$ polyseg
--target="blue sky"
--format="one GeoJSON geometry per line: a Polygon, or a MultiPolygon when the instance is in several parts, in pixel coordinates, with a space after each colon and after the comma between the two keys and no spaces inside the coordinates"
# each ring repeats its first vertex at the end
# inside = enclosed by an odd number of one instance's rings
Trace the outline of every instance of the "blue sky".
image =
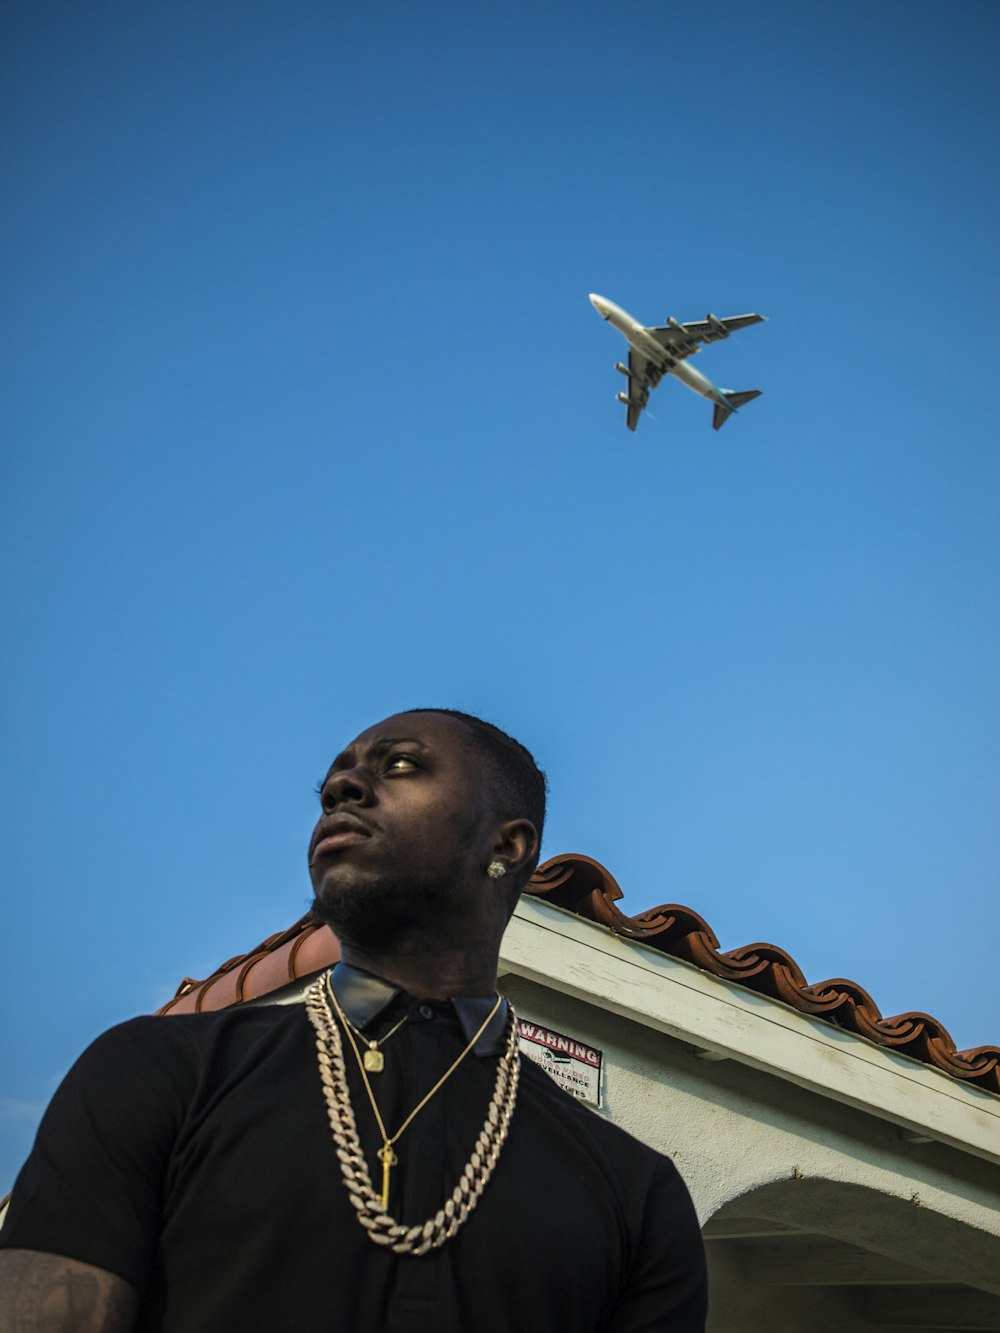
{"type": "Polygon", "coordinates": [[[947,1024],[961,1047],[1000,1041],[995,954],[1000,846],[998,327],[997,6],[926,3],[507,4],[164,3],[75,6],[21,0],[2,15],[4,447],[0,539],[5,615],[2,800],[4,1034],[0,1094],[0,1183],[12,1179],[53,1085],[90,1038],[299,917],[309,898],[304,855],[319,777],[336,750],[367,724],[402,707],[443,704],[482,713],[527,742],[549,773],[553,794],[544,854],[578,851],[601,859],[623,884],[626,911],[680,901],[706,916],[726,949],[764,939],[790,950],[811,980],[850,976],[889,1014],[921,1008],[947,1024]],[[704,353],[698,366],[719,384],[765,392],[715,435],[710,406],[673,381],[660,385],[634,437],[614,400],[624,343],[586,302],[596,290],[650,323],[760,310],[770,321],[704,353]]]}

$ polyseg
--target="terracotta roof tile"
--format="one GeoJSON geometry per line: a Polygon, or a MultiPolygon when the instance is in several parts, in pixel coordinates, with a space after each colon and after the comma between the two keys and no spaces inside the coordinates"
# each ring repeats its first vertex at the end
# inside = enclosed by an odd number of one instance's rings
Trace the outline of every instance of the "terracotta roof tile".
{"type": "Polygon", "coordinates": [[[248,953],[231,958],[202,982],[188,977],[182,980],[173,999],[158,1010],[159,1015],[213,1011],[267,994],[300,977],[319,970],[337,961],[340,955],[339,945],[329,928],[316,921],[310,913],[305,915],[286,930],[271,936],[248,953]]]}
{"type": "Polygon", "coordinates": [[[884,1018],[871,996],[856,982],[841,978],[809,984],[793,956],[777,946],[760,942],[721,953],[718,939],[703,918],[689,908],[674,904],[663,905],[629,918],[615,905],[623,893],[607,869],[588,857],[570,854],[550,859],[537,872],[528,890],[584,917],[604,924],[616,933],[688,961],[705,970],[782,1001],[807,1014],[823,1018],[876,1043],[925,1062],[958,1079],[1000,1094],[1000,1047],[990,1045],[959,1051],[943,1024],[925,1013],[911,1012],[884,1018]]]}
{"type": "MultiPolygon", "coordinates": [[[[717,937],[702,917],[688,907],[669,903],[629,917],[616,904],[624,895],[612,875],[600,863],[583,855],[567,854],[550,859],[536,871],[526,891],[607,927],[624,938],[633,939],[698,966],[708,972],[784,1002],[802,1012],[833,1023],[871,1041],[927,1063],[953,1077],[1000,1095],[1000,1047],[991,1045],[960,1051],[942,1023],[919,1011],[884,1018],[870,995],[856,982],[841,978],[810,984],[791,955],[774,944],[757,943],[722,952],[717,937]]],[[[174,998],[157,1012],[167,1014],[214,1010],[262,995],[338,960],[339,946],[331,931],[307,914],[286,930],[269,938],[249,953],[232,958],[203,982],[185,978],[174,998]]]]}

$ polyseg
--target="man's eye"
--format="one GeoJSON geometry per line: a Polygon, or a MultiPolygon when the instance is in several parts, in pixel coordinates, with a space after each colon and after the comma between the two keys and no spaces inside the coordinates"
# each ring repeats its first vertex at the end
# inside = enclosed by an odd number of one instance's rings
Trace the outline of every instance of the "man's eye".
{"type": "Polygon", "coordinates": [[[405,755],[395,755],[386,763],[386,771],[404,771],[418,767],[417,763],[411,756],[405,755]]]}

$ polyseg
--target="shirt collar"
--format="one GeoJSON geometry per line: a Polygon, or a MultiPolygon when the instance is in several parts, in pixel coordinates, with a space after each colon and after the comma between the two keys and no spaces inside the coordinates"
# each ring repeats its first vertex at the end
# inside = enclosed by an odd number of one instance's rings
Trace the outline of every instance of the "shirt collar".
{"type": "MultiPolygon", "coordinates": [[[[330,972],[330,985],[339,1005],[352,1024],[362,1030],[377,1019],[399,996],[413,1000],[402,989],[383,979],[340,961],[330,972]]],[[[484,996],[455,996],[450,1002],[467,1041],[471,1041],[496,1003],[496,994],[484,996]]],[[[508,1011],[507,1001],[504,997],[487,1027],[473,1047],[473,1054],[479,1057],[499,1055],[504,1050],[508,1011]]]]}

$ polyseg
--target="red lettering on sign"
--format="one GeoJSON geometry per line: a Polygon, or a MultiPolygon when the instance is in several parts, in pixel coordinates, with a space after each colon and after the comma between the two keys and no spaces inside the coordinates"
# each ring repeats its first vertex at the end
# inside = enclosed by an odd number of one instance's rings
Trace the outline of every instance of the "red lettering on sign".
{"type": "Polygon", "coordinates": [[[555,1051],[562,1052],[595,1068],[600,1069],[602,1057],[601,1052],[564,1035],[523,1020],[519,1020],[519,1036],[529,1041],[555,1051]]]}

